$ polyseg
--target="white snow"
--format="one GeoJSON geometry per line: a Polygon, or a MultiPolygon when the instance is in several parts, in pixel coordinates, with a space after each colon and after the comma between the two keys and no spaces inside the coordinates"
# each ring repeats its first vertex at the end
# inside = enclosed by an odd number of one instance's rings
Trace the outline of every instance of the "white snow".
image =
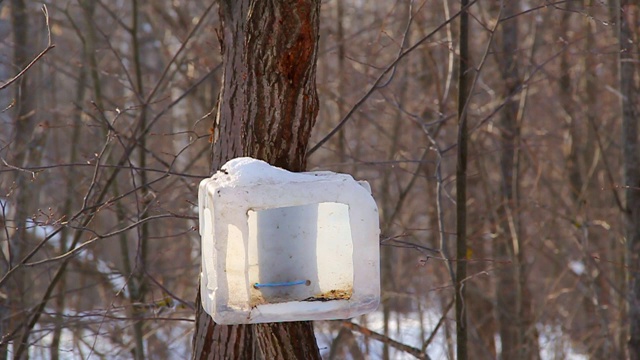
{"type": "Polygon", "coordinates": [[[258,183],[265,184],[272,184],[290,182],[304,182],[317,180],[317,176],[338,175],[334,173],[325,171],[320,172],[295,173],[271,165],[263,161],[248,157],[241,157],[230,160],[222,166],[220,171],[213,176],[220,186],[224,185],[245,186],[258,183]]]}
{"type": "MultiPolygon", "coordinates": [[[[425,339],[421,334],[428,338],[442,315],[440,306],[436,306],[437,298],[422,299],[424,311],[422,317],[424,322],[420,323],[420,316],[416,311],[403,314],[392,313],[389,322],[389,337],[401,343],[417,348],[421,348],[425,339]]],[[[586,360],[588,356],[576,352],[568,336],[564,334],[560,326],[542,325],[538,325],[540,351],[541,359],[548,359],[586,360]]],[[[315,322],[316,337],[321,354],[325,357],[329,354],[332,342],[338,334],[339,326],[331,322],[315,322]]],[[[356,331],[352,331],[361,350],[365,353],[367,359],[375,360],[383,358],[383,343],[372,339],[368,339],[356,331]]],[[[443,325],[425,350],[431,359],[448,359],[448,349],[443,325]]],[[[381,308],[377,311],[360,318],[351,320],[356,323],[382,335],[384,327],[383,314],[381,308]]],[[[397,349],[390,347],[390,358],[400,360],[416,359],[412,355],[397,349]]],[[[448,317],[449,324],[452,328],[452,346],[455,346],[455,323],[451,310],[448,317]]],[[[496,346],[500,348],[500,336],[496,333],[496,346]]]]}
{"type": "Polygon", "coordinates": [[[568,265],[571,270],[577,275],[581,275],[583,274],[585,270],[585,266],[583,262],[573,260],[575,261],[570,261],[568,265]]]}

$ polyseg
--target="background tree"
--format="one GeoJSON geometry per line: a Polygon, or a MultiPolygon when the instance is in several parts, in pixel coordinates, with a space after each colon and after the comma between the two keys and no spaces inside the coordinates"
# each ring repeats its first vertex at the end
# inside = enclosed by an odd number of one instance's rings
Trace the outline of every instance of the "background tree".
{"type": "MultiPolygon", "coordinates": [[[[19,165],[32,164],[38,164],[42,154],[42,142],[44,135],[42,130],[35,127],[40,116],[36,109],[37,87],[32,74],[26,74],[17,80],[14,87],[13,108],[11,112],[15,142],[12,145],[12,150],[15,155],[15,160],[19,165]]],[[[3,273],[7,271],[22,257],[27,253],[29,244],[28,228],[27,224],[29,215],[33,210],[33,191],[37,192],[37,184],[31,184],[32,190],[27,188],[30,182],[28,175],[23,173],[15,173],[13,180],[14,187],[13,191],[17,201],[12,213],[15,218],[21,220],[16,222],[13,231],[7,233],[7,248],[11,250],[4,255],[3,273]]],[[[11,24],[13,31],[13,42],[20,45],[13,48],[12,72],[17,73],[26,68],[31,60],[33,41],[29,40],[30,25],[27,7],[24,0],[12,0],[11,5],[11,24]]],[[[20,309],[23,304],[32,302],[26,294],[26,283],[28,278],[24,271],[19,271],[13,279],[7,285],[7,293],[3,300],[1,326],[3,333],[16,329],[25,319],[24,314],[20,314],[20,309]]],[[[7,355],[7,347],[1,346],[1,354],[4,359],[7,355]]]]}
{"type": "Polygon", "coordinates": [[[468,4],[469,0],[461,0],[461,8],[459,38],[458,79],[458,95],[457,114],[458,118],[457,141],[456,182],[456,244],[455,301],[456,327],[456,359],[468,360],[468,340],[467,311],[464,306],[467,299],[466,291],[468,247],[467,242],[467,178],[469,133],[467,107],[470,99],[474,74],[472,70],[472,59],[469,46],[470,38],[468,4]]]}
{"type": "Polygon", "coordinates": [[[624,177],[626,207],[625,216],[627,251],[626,257],[629,268],[629,289],[628,293],[629,309],[630,337],[628,341],[628,351],[631,359],[640,357],[640,276],[637,270],[640,259],[640,150],[638,135],[638,117],[640,113],[638,109],[638,83],[635,75],[636,69],[633,63],[637,61],[638,47],[632,45],[636,43],[637,35],[632,30],[638,22],[638,15],[639,5],[637,1],[620,0],[616,5],[618,25],[619,47],[618,63],[620,82],[622,121],[624,177]]]}

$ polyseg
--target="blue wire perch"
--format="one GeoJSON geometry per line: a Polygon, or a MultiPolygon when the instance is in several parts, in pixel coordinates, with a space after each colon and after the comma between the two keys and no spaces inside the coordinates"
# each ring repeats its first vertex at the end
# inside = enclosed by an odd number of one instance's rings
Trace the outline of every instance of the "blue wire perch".
{"type": "Polygon", "coordinates": [[[259,288],[274,287],[284,287],[289,286],[304,285],[309,286],[311,282],[309,281],[311,280],[300,280],[298,281],[287,282],[265,283],[256,283],[252,286],[257,289],[259,288]]]}

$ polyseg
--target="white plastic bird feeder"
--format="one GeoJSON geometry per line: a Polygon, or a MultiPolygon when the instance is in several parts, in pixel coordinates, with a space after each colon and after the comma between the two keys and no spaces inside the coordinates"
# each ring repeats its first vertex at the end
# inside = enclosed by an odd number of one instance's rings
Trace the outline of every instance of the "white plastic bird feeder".
{"type": "Polygon", "coordinates": [[[216,174],[200,183],[199,193],[200,232],[202,239],[202,261],[201,294],[203,308],[218,324],[234,324],[351,318],[375,310],[379,302],[380,288],[379,249],[379,224],[377,207],[366,182],[356,182],[350,175],[327,172],[292,173],[251,158],[237,158],[228,162],[216,174]]]}

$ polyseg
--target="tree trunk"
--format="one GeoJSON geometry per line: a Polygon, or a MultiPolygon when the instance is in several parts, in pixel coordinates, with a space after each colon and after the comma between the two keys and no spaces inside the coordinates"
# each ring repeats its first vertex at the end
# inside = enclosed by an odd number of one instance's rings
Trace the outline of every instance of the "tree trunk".
{"type": "MultiPolygon", "coordinates": [[[[318,112],[318,102],[315,84],[320,2],[316,0],[284,1],[271,2],[256,0],[225,0],[220,3],[221,28],[218,33],[224,62],[224,74],[215,127],[215,137],[212,152],[212,169],[216,170],[228,160],[240,156],[250,156],[293,171],[304,171],[306,163],[305,155],[311,130],[318,112]]],[[[199,295],[196,300],[196,329],[193,342],[193,359],[320,359],[311,321],[246,325],[217,325],[202,309],[199,295]]]]}
{"type": "Polygon", "coordinates": [[[640,274],[637,270],[640,262],[640,161],[638,155],[639,148],[638,143],[638,93],[634,75],[636,64],[633,54],[636,50],[632,29],[635,25],[634,16],[637,16],[637,0],[620,0],[617,7],[619,23],[619,65],[622,118],[623,160],[624,170],[624,184],[626,203],[626,212],[625,216],[627,251],[627,266],[629,278],[629,334],[628,347],[630,359],[640,359],[640,274]]]}
{"type": "MultiPolygon", "coordinates": [[[[12,145],[13,161],[17,166],[35,165],[29,162],[30,158],[37,158],[36,141],[41,136],[35,136],[36,109],[35,104],[35,89],[30,78],[30,74],[25,73],[13,86],[15,90],[14,136],[12,145]]],[[[16,172],[14,179],[14,190],[11,195],[14,231],[10,233],[6,255],[8,263],[3,264],[2,277],[22,259],[28,248],[28,234],[27,227],[32,225],[27,221],[31,216],[30,212],[33,199],[33,194],[37,194],[37,190],[34,186],[38,183],[25,173],[16,172]]],[[[7,286],[7,297],[0,301],[0,334],[6,334],[23,325],[26,320],[25,311],[31,303],[27,293],[28,273],[21,268],[15,274],[7,286]],[[18,314],[13,316],[9,314],[18,314]]],[[[32,42],[29,38],[29,28],[28,9],[24,0],[11,0],[11,20],[13,32],[13,72],[24,69],[29,62],[29,47],[32,42]]],[[[0,358],[7,358],[7,348],[3,346],[0,350],[0,358]]],[[[14,358],[28,358],[28,355],[16,352],[14,358]]],[[[14,341],[14,350],[21,347],[14,341]]],[[[28,340],[29,330],[25,329],[25,336],[28,340]]]]}
{"type": "MultiPolygon", "coordinates": [[[[458,147],[456,169],[456,267],[455,290],[456,338],[457,360],[468,360],[468,351],[467,344],[468,340],[467,321],[467,316],[464,303],[466,299],[466,289],[464,282],[467,276],[467,213],[466,209],[467,201],[467,178],[467,154],[468,140],[467,117],[467,103],[470,99],[473,76],[469,47],[469,16],[466,10],[460,15],[459,51],[458,106],[458,147]]],[[[461,8],[468,6],[469,0],[461,0],[461,8]]]]}
{"type": "MultiPolygon", "coordinates": [[[[521,321],[519,312],[522,302],[522,292],[519,286],[520,258],[516,225],[517,210],[514,203],[516,198],[517,188],[515,184],[517,176],[516,149],[519,129],[517,124],[518,102],[510,98],[517,91],[519,80],[518,68],[516,62],[518,39],[518,26],[516,20],[506,21],[501,25],[502,31],[501,55],[499,59],[502,78],[504,82],[504,96],[506,103],[502,111],[498,122],[501,135],[500,165],[501,175],[501,198],[502,202],[498,210],[499,217],[498,230],[499,235],[494,244],[495,258],[501,261],[511,261],[513,265],[502,267],[496,271],[496,309],[499,331],[502,346],[500,359],[510,359],[518,357],[519,351],[523,349],[519,328],[521,321]]],[[[517,11],[517,2],[506,1],[504,7],[504,17],[510,16],[517,11]]]]}

